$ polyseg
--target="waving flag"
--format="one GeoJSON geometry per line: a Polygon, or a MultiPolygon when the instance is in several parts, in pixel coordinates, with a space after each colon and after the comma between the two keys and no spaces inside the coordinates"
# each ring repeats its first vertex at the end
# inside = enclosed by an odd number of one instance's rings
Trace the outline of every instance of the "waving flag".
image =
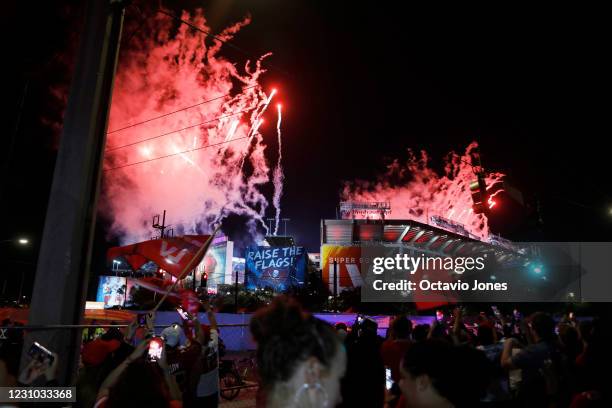
{"type": "Polygon", "coordinates": [[[110,248],[107,253],[107,258],[109,262],[120,257],[124,258],[129,264],[131,268],[135,271],[151,260],[160,268],[178,278],[186,267],[190,264],[195,268],[201,261],[207,250],[199,251],[203,245],[210,245],[209,235],[183,235],[185,236],[158,239],[146,241],[135,244],[119,247],[110,248]],[[197,256],[198,259],[193,259],[197,256]]]}

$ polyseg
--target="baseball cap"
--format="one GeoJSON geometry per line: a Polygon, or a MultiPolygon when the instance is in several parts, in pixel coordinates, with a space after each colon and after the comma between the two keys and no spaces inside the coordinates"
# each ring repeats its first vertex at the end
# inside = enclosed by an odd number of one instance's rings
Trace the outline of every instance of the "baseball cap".
{"type": "Polygon", "coordinates": [[[180,338],[180,330],[178,325],[174,324],[174,325],[167,327],[162,331],[161,336],[164,340],[166,344],[171,347],[175,347],[178,345],[180,338]]]}

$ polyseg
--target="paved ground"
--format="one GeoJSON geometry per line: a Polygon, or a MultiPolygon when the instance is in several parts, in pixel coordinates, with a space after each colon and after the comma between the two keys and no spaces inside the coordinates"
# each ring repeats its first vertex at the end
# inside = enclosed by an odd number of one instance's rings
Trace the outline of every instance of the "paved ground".
{"type": "MultiPolygon", "coordinates": [[[[228,401],[221,398],[219,407],[224,408],[255,408],[256,404],[256,394],[257,390],[256,387],[241,389],[239,395],[234,400],[228,401]]],[[[229,351],[223,358],[226,359],[233,359],[238,360],[247,357],[254,357],[254,351],[236,352],[229,351]]],[[[253,378],[247,378],[246,381],[253,380],[253,378]]]]}
{"type": "Polygon", "coordinates": [[[227,401],[223,399],[221,399],[219,407],[224,408],[254,408],[256,405],[256,388],[251,388],[247,389],[241,390],[237,398],[231,401],[227,401]]]}

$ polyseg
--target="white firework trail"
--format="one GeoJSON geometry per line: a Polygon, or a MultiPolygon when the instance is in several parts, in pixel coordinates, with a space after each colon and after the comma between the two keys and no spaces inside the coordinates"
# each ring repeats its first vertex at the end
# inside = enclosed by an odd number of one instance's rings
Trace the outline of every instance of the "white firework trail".
{"type": "MultiPolygon", "coordinates": [[[[252,114],[251,119],[252,124],[247,134],[246,144],[250,145],[252,141],[256,136],[260,136],[259,129],[264,120],[262,116],[266,111],[272,99],[277,92],[277,89],[272,89],[271,93],[262,101],[252,114]]],[[[271,233],[263,218],[264,218],[266,208],[263,206],[257,211],[240,205],[240,209],[246,212],[254,219],[260,222],[265,231],[265,235],[271,233]]],[[[242,173],[243,167],[249,153],[248,146],[243,154],[236,169],[238,174],[242,173]]],[[[221,208],[219,213],[213,222],[213,224],[217,224],[227,216],[226,212],[227,204],[221,208]]],[[[230,127],[229,131],[224,141],[230,141],[234,136],[238,122],[234,122],[230,127]]],[[[249,186],[254,183],[249,182],[249,186]]]]}
{"type": "MultiPolygon", "coordinates": [[[[263,122],[262,114],[264,114],[277,91],[276,89],[273,89],[267,99],[262,102],[260,111],[253,114],[252,125],[249,131],[247,140],[247,144],[250,144],[253,137],[259,133],[259,128],[263,122]]],[[[246,154],[243,156],[239,166],[239,172],[243,172],[242,171],[246,157],[246,154]]]]}
{"type": "Polygon", "coordinates": [[[280,202],[282,196],[284,176],[282,168],[282,140],[281,125],[282,121],[281,104],[277,104],[277,109],[278,115],[277,126],[278,148],[278,157],[277,164],[274,171],[273,178],[274,192],[273,199],[273,203],[276,212],[275,217],[275,224],[274,235],[277,235],[279,226],[281,209],[280,202]]]}

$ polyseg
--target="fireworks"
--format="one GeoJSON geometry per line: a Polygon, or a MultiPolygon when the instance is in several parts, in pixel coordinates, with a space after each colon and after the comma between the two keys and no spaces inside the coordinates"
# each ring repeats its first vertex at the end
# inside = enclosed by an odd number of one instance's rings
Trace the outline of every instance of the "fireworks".
{"type": "MultiPolygon", "coordinates": [[[[478,145],[473,141],[462,155],[452,153],[447,156],[444,168],[444,174],[439,174],[428,166],[428,157],[425,151],[421,151],[419,156],[409,149],[409,158],[404,165],[396,160],[388,166],[387,172],[374,183],[361,180],[346,183],[342,193],[342,199],[347,201],[368,202],[391,202],[391,213],[388,218],[399,219],[411,219],[428,224],[432,216],[439,216],[464,225],[468,232],[482,239],[486,239],[490,233],[486,217],[481,214],[475,214],[472,209],[473,204],[470,193],[469,184],[475,177],[470,158],[475,154],[478,145]]],[[[503,173],[489,173],[486,178],[488,188],[501,181],[503,173]]],[[[491,199],[501,190],[497,190],[490,198],[489,206],[493,207],[496,203],[491,199]]]]}
{"type": "MultiPolygon", "coordinates": [[[[106,156],[101,209],[112,222],[111,232],[120,236],[123,244],[149,238],[150,228],[147,223],[153,213],[166,209],[171,215],[176,234],[206,232],[212,223],[232,213],[247,216],[249,233],[256,235],[259,228],[266,228],[263,219],[269,202],[260,190],[261,185],[270,182],[270,171],[260,128],[264,114],[277,90],[273,90],[267,95],[259,83],[263,70],[262,63],[268,54],[239,68],[234,62],[220,55],[222,43],[184,25],[179,25],[168,16],[158,14],[141,33],[123,50],[118,67],[112,102],[106,156]]],[[[215,37],[229,41],[250,19],[246,19],[224,30],[215,37]]],[[[191,21],[197,26],[207,29],[207,22],[200,9],[193,15],[183,12],[182,19],[191,21]]],[[[275,208],[280,212],[280,195],[282,191],[275,174],[275,208]]]]}
{"type": "Polygon", "coordinates": [[[275,223],[274,234],[277,235],[278,231],[281,211],[280,200],[282,196],[284,176],[282,166],[282,140],[281,133],[282,115],[281,104],[277,104],[277,109],[278,116],[277,125],[278,149],[278,155],[277,164],[274,170],[273,182],[274,186],[273,204],[276,211],[275,214],[275,223]]]}

